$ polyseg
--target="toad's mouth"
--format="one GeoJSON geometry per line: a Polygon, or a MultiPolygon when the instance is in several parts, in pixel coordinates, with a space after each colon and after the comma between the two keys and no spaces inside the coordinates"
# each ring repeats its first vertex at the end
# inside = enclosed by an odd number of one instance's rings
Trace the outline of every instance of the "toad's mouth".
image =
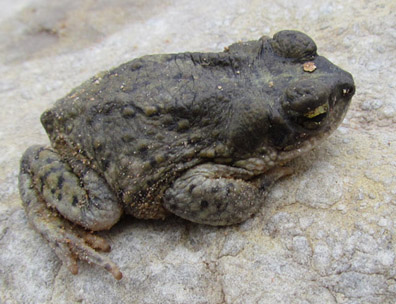
{"type": "Polygon", "coordinates": [[[237,161],[233,165],[237,167],[243,168],[253,173],[253,175],[259,175],[264,173],[275,166],[283,165],[291,160],[308,152],[327,138],[342,122],[346,114],[351,99],[345,101],[342,103],[338,103],[334,108],[328,105],[333,103],[331,100],[305,113],[305,115],[300,115],[300,119],[306,124],[309,124],[315,127],[308,131],[305,126],[305,131],[299,132],[295,134],[291,131],[296,128],[288,125],[290,134],[294,134],[293,139],[291,143],[280,148],[275,146],[265,146],[263,151],[256,150],[260,156],[255,156],[237,161]]]}
{"type": "MultiPolygon", "coordinates": [[[[308,152],[314,147],[321,143],[324,140],[338,127],[338,124],[334,124],[316,136],[307,138],[298,143],[287,147],[283,150],[279,150],[275,148],[266,147],[266,153],[258,157],[253,157],[237,161],[233,165],[236,167],[243,168],[249,171],[254,175],[259,175],[264,173],[270,169],[276,166],[281,166],[285,164],[291,160],[308,152]]],[[[317,115],[327,115],[323,113],[317,115]]]]}

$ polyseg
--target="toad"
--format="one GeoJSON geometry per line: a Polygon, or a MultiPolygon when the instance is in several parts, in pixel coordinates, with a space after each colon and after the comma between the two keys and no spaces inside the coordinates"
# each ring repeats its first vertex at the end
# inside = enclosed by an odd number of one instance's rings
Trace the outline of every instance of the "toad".
{"type": "Polygon", "coordinates": [[[271,186],[280,178],[292,172],[282,165],[308,151],[332,133],[342,121],[355,91],[352,75],[317,54],[317,47],[310,37],[298,31],[280,31],[272,37],[262,37],[256,41],[238,42],[217,53],[185,53],[144,56],[97,75],[72,91],[41,115],[41,121],[50,139],[51,146],[33,146],[27,149],[22,158],[19,179],[19,187],[23,205],[30,223],[46,239],[57,255],[74,275],[78,272],[77,259],[102,266],[118,280],[123,276],[117,265],[99,251],[107,251],[111,248],[106,241],[90,232],[110,229],[124,213],[140,219],[162,219],[171,214],[196,223],[219,226],[237,224],[251,217],[260,209],[271,186]]]}

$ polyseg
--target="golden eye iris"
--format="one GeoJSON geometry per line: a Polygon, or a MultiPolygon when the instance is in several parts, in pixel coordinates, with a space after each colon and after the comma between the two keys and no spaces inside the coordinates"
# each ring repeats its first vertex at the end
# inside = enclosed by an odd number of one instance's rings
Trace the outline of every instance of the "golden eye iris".
{"type": "Polygon", "coordinates": [[[310,119],[318,116],[319,115],[327,113],[328,109],[328,104],[323,104],[325,105],[320,105],[320,106],[304,114],[304,116],[310,119]]]}

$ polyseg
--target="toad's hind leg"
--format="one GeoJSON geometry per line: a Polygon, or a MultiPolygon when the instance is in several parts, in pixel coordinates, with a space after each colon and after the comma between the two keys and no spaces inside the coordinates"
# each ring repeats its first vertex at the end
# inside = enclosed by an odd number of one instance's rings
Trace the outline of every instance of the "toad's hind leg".
{"type": "Polygon", "coordinates": [[[85,260],[103,267],[112,273],[115,278],[120,279],[122,275],[117,266],[111,260],[94,250],[110,251],[110,247],[104,240],[71,223],[75,223],[87,229],[96,231],[108,229],[118,221],[122,213],[122,209],[116,198],[102,178],[93,170],[81,165],[77,167],[78,177],[67,163],[63,162],[59,155],[51,149],[38,146],[34,146],[27,149],[22,158],[19,179],[19,188],[28,219],[33,226],[49,243],[57,255],[74,275],[79,271],[75,259],[85,260]],[[59,216],[59,212],[64,217],[59,216]]]}
{"type": "Polygon", "coordinates": [[[175,181],[171,188],[166,191],[164,199],[164,207],[176,215],[194,222],[212,225],[229,225],[239,223],[247,219],[257,212],[264,203],[267,191],[272,184],[281,177],[292,173],[291,169],[279,167],[271,170],[258,177],[254,177],[252,173],[244,169],[229,166],[213,164],[204,164],[191,169],[175,181]]]}

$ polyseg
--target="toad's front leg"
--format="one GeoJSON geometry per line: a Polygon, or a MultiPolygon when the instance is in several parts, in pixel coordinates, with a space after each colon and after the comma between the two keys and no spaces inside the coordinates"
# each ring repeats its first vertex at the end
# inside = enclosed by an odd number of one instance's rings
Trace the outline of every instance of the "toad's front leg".
{"type": "Polygon", "coordinates": [[[191,169],[175,181],[172,187],[166,191],[164,199],[164,206],[170,211],[178,216],[193,222],[211,225],[229,225],[243,222],[257,212],[264,202],[269,187],[277,180],[283,176],[291,174],[291,169],[279,167],[268,171],[259,177],[255,177],[252,173],[244,169],[224,165],[214,164],[204,164],[191,169]]]}
{"type": "Polygon", "coordinates": [[[78,270],[76,259],[84,260],[98,265],[111,272],[116,279],[120,279],[122,275],[117,266],[108,258],[93,250],[109,251],[110,247],[105,240],[90,233],[82,228],[71,224],[75,223],[87,229],[94,231],[108,229],[118,221],[122,213],[122,208],[103,179],[94,171],[81,164],[78,169],[78,177],[68,164],[64,162],[56,152],[49,148],[34,146],[28,149],[24,154],[21,161],[21,168],[19,178],[19,188],[24,207],[28,218],[33,227],[47,240],[57,255],[74,275],[78,270]]]}

